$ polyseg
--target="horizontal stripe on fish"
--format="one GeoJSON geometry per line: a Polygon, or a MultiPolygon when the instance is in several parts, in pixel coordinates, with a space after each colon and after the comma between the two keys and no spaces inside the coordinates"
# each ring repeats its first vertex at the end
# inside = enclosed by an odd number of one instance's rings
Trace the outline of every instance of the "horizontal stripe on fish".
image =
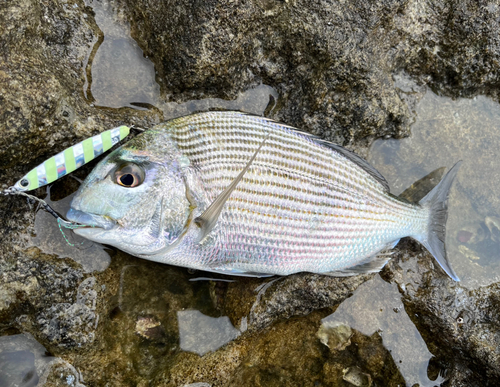
{"type": "Polygon", "coordinates": [[[75,211],[91,211],[101,207],[100,203],[92,205],[93,189],[101,191],[106,211],[99,211],[105,219],[117,219],[115,229],[100,233],[89,228],[76,230],[103,243],[110,243],[143,258],[199,269],[234,274],[252,275],[256,273],[287,274],[302,271],[311,271],[316,273],[378,271],[383,265],[384,259],[373,260],[373,256],[383,249],[392,246],[402,237],[411,236],[420,241],[436,256],[442,267],[455,278],[445,259],[443,226],[444,218],[447,197],[456,169],[419,205],[412,204],[391,195],[386,180],[365,161],[346,149],[272,120],[236,112],[206,112],[171,120],[140,135],[114,154],[86,180],[88,185],[74,201],[75,211]],[[117,177],[119,171],[130,171],[126,180],[117,177]],[[137,180],[139,185],[128,186],[137,180]]]}
{"type": "MultiPolygon", "coordinates": [[[[319,176],[333,184],[337,179],[339,187],[345,188],[351,186],[355,189],[371,192],[375,185],[370,183],[366,178],[361,176],[357,179],[352,177],[360,173],[357,169],[349,170],[338,167],[332,161],[332,156],[330,155],[330,163],[322,165],[315,159],[309,155],[308,160],[298,160],[292,165],[295,170],[304,170],[309,177],[315,176],[319,176]],[[317,169],[322,166],[325,172],[317,169]]],[[[286,160],[287,154],[285,149],[281,155],[274,156],[276,153],[275,149],[268,152],[271,157],[266,159],[267,149],[264,147],[259,153],[259,159],[255,161],[255,166],[261,165],[270,167],[274,164],[278,164],[277,167],[284,168],[290,168],[290,159],[286,160]],[[265,159],[261,162],[261,157],[265,159]]],[[[221,162],[217,157],[211,159],[211,149],[204,147],[200,153],[206,155],[198,158],[194,158],[193,162],[200,165],[200,167],[210,167],[210,165],[221,162]]],[[[221,152],[220,157],[226,159],[225,163],[232,164],[233,169],[239,161],[247,160],[251,156],[251,152],[246,152],[243,156],[239,155],[235,158],[233,155],[221,152]]],[[[241,164],[236,166],[241,168],[241,164]]]]}

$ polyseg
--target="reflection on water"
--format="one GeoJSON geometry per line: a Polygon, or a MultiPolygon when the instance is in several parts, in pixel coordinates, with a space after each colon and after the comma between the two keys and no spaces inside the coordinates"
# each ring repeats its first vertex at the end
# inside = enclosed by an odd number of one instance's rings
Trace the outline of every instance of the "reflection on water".
{"type": "Polygon", "coordinates": [[[416,120],[412,127],[412,137],[401,140],[380,140],[375,142],[370,152],[369,160],[387,179],[393,193],[398,194],[418,179],[435,169],[444,166],[449,168],[459,160],[464,160],[451,193],[446,244],[451,264],[466,287],[472,288],[500,281],[500,197],[498,193],[498,183],[500,179],[500,159],[497,154],[500,147],[500,104],[482,96],[471,99],[454,100],[436,95],[426,90],[416,108],[416,120]]]}
{"type": "Polygon", "coordinates": [[[180,341],[180,348],[185,351],[193,352],[202,355],[211,351],[215,351],[227,343],[235,339],[240,335],[240,331],[233,326],[227,316],[215,318],[207,316],[196,310],[177,311],[180,341]]]}
{"type": "MultiPolygon", "coordinates": [[[[164,113],[165,118],[173,118],[190,114],[199,111],[205,111],[213,109],[234,110],[242,111],[259,115],[262,115],[269,105],[273,105],[270,101],[277,101],[278,97],[277,93],[272,87],[262,84],[239,94],[237,98],[233,100],[226,100],[215,98],[208,98],[201,100],[193,100],[183,103],[160,103],[158,106],[164,113]]],[[[270,106],[271,110],[275,106],[270,106]]]]}
{"type": "Polygon", "coordinates": [[[427,368],[429,361],[433,356],[429,351],[423,339],[404,309],[399,292],[396,285],[385,282],[377,275],[374,279],[360,286],[352,297],[343,302],[333,314],[322,320],[323,325],[345,324],[368,336],[378,331],[382,337],[384,345],[391,353],[397,366],[409,386],[417,383],[422,387],[432,387],[440,384],[443,380],[430,381],[427,376],[427,368]]]}
{"type": "Polygon", "coordinates": [[[0,387],[29,387],[50,385],[78,387],[85,387],[81,382],[82,378],[79,371],[69,363],[60,358],[47,355],[46,350],[32,335],[27,333],[8,336],[0,336],[0,387]],[[47,379],[51,379],[51,383],[47,384],[47,379]]]}
{"type": "Polygon", "coordinates": [[[84,93],[89,101],[98,106],[116,108],[124,107],[141,108],[155,107],[163,112],[165,120],[189,114],[198,111],[205,111],[211,109],[239,110],[256,114],[263,114],[269,102],[271,96],[276,102],[279,96],[273,88],[262,84],[241,94],[234,100],[225,100],[217,98],[209,98],[188,101],[184,103],[166,102],[160,98],[160,87],[156,81],[154,65],[143,53],[137,43],[130,35],[130,26],[118,9],[114,1],[104,0],[102,1],[86,1],[95,13],[95,20],[104,35],[95,43],[87,58],[86,82],[84,86],[84,93]]]}

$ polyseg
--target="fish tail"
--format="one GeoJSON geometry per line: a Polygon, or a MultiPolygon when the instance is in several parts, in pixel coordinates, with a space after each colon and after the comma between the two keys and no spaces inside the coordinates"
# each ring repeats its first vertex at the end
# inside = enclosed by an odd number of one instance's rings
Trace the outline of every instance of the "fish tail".
{"type": "Polygon", "coordinates": [[[438,185],[431,190],[419,203],[422,207],[426,207],[430,209],[430,217],[427,235],[419,236],[414,236],[414,238],[424,245],[428,251],[432,254],[444,271],[455,281],[459,281],[458,277],[452,268],[448,260],[445,247],[446,224],[448,215],[448,198],[451,186],[456,176],[462,161],[459,161],[451,168],[438,185]]]}

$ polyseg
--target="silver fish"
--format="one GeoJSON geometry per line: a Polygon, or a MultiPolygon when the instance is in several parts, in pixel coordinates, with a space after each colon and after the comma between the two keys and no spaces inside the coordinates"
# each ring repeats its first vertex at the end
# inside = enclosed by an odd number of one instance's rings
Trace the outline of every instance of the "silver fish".
{"type": "Polygon", "coordinates": [[[81,186],[73,200],[67,216],[69,220],[90,226],[73,230],[78,234],[94,241],[114,246],[135,256],[164,263],[219,273],[248,276],[285,275],[300,272],[309,272],[340,276],[379,271],[389,259],[387,255],[376,255],[383,250],[394,247],[401,237],[411,236],[427,248],[450,277],[459,281],[447,259],[444,245],[448,193],[458,170],[458,162],[434,189],[416,205],[391,195],[386,180],[365,161],[346,149],[286,125],[264,118],[237,112],[206,112],[175,119],[159,125],[133,139],[110,154],[98,164],[81,186]]]}

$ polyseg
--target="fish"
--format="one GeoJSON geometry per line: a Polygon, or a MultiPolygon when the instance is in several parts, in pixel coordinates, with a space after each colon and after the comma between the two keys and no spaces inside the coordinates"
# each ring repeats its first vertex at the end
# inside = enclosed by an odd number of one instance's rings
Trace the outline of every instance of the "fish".
{"type": "Polygon", "coordinates": [[[72,231],[95,242],[113,246],[136,257],[197,270],[233,275],[260,277],[308,272],[336,276],[347,276],[380,271],[391,257],[380,253],[395,246],[401,238],[409,236],[420,242],[453,280],[460,281],[446,257],[445,236],[449,192],[460,166],[460,160],[428,194],[416,204],[392,195],[384,177],[365,160],[347,149],[306,132],[268,118],[240,112],[210,111],[172,119],[143,132],[106,156],[85,179],[73,199],[67,215],[68,220],[85,226],[72,231]]]}

